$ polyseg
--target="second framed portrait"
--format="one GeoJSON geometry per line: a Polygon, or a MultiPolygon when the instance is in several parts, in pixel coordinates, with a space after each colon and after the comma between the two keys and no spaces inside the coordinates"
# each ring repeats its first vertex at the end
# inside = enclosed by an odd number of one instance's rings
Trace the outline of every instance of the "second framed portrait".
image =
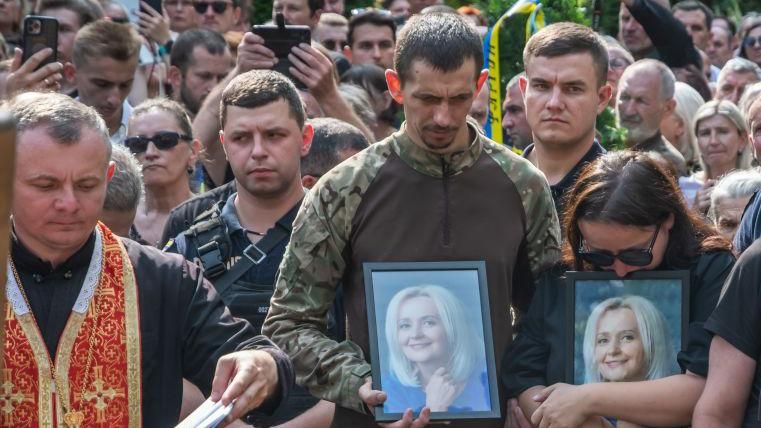
{"type": "Polygon", "coordinates": [[[375,417],[378,422],[399,420],[404,412],[410,408],[417,414],[424,407],[431,408],[431,420],[491,419],[500,417],[500,412],[485,269],[485,262],[412,262],[408,263],[364,263],[364,276],[368,314],[373,387],[386,393],[388,398],[383,405],[376,408],[375,417]]]}
{"type": "Polygon", "coordinates": [[[666,377],[680,372],[676,356],[686,342],[687,327],[689,311],[689,271],[650,271],[633,273],[625,278],[619,278],[612,272],[567,272],[567,342],[569,347],[566,371],[567,381],[573,385],[601,382],[622,382],[651,380],[666,377]]]}

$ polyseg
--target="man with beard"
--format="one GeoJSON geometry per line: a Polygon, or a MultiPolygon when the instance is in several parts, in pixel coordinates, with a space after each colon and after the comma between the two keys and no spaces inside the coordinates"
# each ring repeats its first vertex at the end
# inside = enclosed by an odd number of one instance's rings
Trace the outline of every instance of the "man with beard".
{"type": "MultiPolygon", "coordinates": [[[[549,188],[541,172],[509,149],[486,138],[467,116],[472,103],[489,75],[483,68],[482,41],[476,30],[457,15],[432,13],[414,16],[401,31],[394,55],[394,70],[385,71],[389,90],[394,100],[403,105],[406,120],[400,131],[360,152],[323,176],[305,197],[293,226],[293,233],[281,265],[276,287],[263,330],[293,357],[301,384],[316,396],[336,403],[333,427],[377,427],[371,412],[388,399],[401,398],[373,389],[368,357],[370,342],[362,270],[364,262],[481,260],[485,262],[492,327],[496,331],[489,348],[498,362],[512,337],[509,306],[525,310],[534,287],[533,278],[558,256],[559,227],[549,188]],[[338,342],[325,334],[330,311],[340,285],[346,316],[346,341],[338,342]]],[[[413,422],[413,409],[408,409],[394,427],[420,427],[427,423],[432,408],[425,407],[413,422]]],[[[503,427],[505,419],[488,421],[453,421],[448,427],[503,427]]],[[[504,413],[505,399],[499,403],[504,413]]]]}
{"type": "Polygon", "coordinates": [[[170,58],[171,64],[168,74],[168,81],[172,87],[172,98],[184,105],[191,117],[196,115],[206,97],[228,74],[234,66],[234,61],[226,41],[219,33],[203,28],[197,28],[182,33],[177,39],[173,45],[170,58]]]}
{"type": "Polygon", "coordinates": [[[648,151],[657,153],[670,163],[675,172],[680,176],[688,174],[684,158],[679,151],[668,143],[660,132],[660,124],[663,117],[673,112],[676,103],[674,99],[675,83],[675,77],[671,70],[664,64],[656,60],[646,59],[635,62],[625,70],[619,82],[619,91],[616,112],[620,125],[627,130],[627,146],[633,150],[642,151],[648,151]]]}

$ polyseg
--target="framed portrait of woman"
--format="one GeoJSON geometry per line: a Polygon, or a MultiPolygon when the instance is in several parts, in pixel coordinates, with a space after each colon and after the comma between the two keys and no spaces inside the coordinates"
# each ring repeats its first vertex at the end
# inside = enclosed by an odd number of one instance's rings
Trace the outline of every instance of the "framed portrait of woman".
{"type": "Polygon", "coordinates": [[[569,347],[566,371],[568,384],[581,384],[603,382],[626,382],[658,379],[680,373],[676,356],[686,342],[689,308],[689,271],[639,271],[621,279],[612,272],[567,272],[567,343],[569,347]]]}
{"type": "Polygon", "coordinates": [[[380,422],[398,420],[407,409],[411,409],[417,414],[425,407],[431,408],[431,420],[491,419],[500,417],[494,351],[484,261],[452,262],[367,263],[363,265],[369,328],[373,389],[384,391],[388,395],[385,403],[375,409],[375,419],[380,422]]]}

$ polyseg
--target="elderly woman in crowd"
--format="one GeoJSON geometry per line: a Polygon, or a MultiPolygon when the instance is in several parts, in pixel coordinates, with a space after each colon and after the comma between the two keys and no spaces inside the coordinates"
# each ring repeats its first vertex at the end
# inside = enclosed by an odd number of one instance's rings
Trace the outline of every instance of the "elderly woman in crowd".
{"type": "Polygon", "coordinates": [[[490,400],[486,370],[486,359],[483,341],[469,326],[466,308],[452,292],[439,285],[424,284],[405,288],[395,294],[388,305],[385,326],[385,335],[389,350],[388,354],[390,376],[384,380],[383,388],[390,398],[383,404],[386,412],[403,412],[410,407],[417,411],[427,406],[433,412],[462,411],[486,411],[490,409],[490,400]]]}
{"type": "Polygon", "coordinates": [[[541,276],[529,310],[522,320],[521,329],[502,361],[503,384],[511,400],[509,416],[527,425],[530,418],[535,426],[551,422],[560,426],[600,426],[606,417],[644,426],[679,426],[689,424],[694,406],[702,390],[707,372],[707,354],[711,336],[701,327],[717,303],[723,282],[734,264],[729,242],[720,236],[698,216],[687,208],[672,175],[648,154],[625,151],[606,154],[587,166],[569,191],[567,200],[571,202],[564,214],[563,226],[565,238],[562,262],[541,276]],[[619,278],[638,270],[686,270],[690,271],[689,320],[686,343],[677,359],[683,373],[656,380],[626,383],[608,382],[573,386],[558,383],[565,381],[568,344],[565,334],[566,318],[565,270],[590,271],[602,270],[613,271],[619,278]]]}
{"type": "Polygon", "coordinates": [[[716,181],[721,177],[731,171],[738,169],[745,169],[750,168],[753,156],[751,148],[748,142],[748,129],[740,110],[731,102],[714,100],[703,105],[696,113],[693,125],[700,151],[700,162],[702,170],[689,177],[680,179],[680,184],[687,200],[694,200],[694,208],[705,215],[710,205],[710,195],[716,181]]]}
{"type": "Polygon", "coordinates": [[[651,301],[640,296],[613,297],[600,302],[592,311],[586,324],[582,348],[583,352],[585,372],[585,383],[608,382],[626,382],[658,379],[678,373],[674,350],[671,344],[670,330],[664,316],[651,301]],[[618,363],[609,366],[610,360],[618,363]]]}
{"type": "Polygon", "coordinates": [[[676,102],[675,109],[663,117],[661,123],[660,127],[662,135],[682,154],[690,171],[695,170],[699,165],[699,150],[694,130],[692,126],[693,120],[698,109],[704,104],[704,100],[697,91],[687,84],[682,82],[676,82],[674,98],[676,102]]]}
{"type": "Polygon", "coordinates": [[[193,140],[191,122],[184,108],[177,103],[168,99],[158,98],[146,101],[135,108],[129,123],[125,145],[135,154],[142,166],[145,196],[139,205],[132,230],[132,235],[135,240],[155,246],[161,246],[165,243],[159,242],[165,224],[171,210],[178,205],[193,196],[190,185],[190,179],[193,175],[200,145],[199,140],[193,140]]]}
{"type": "Polygon", "coordinates": [[[761,189],[761,172],[756,169],[732,171],[718,181],[711,194],[711,203],[708,213],[709,218],[720,233],[729,240],[733,240],[745,208],[753,194],[761,189]]]}

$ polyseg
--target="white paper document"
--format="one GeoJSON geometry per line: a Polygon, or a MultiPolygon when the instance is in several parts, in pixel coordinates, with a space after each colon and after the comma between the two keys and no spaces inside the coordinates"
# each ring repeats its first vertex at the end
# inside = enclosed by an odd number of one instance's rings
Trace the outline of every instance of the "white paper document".
{"type": "Polygon", "coordinates": [[[231,411],[233,407],[233,402],[226,406],[223,406],[221,402],[214,402],[208,399],[205,402],[183,420],[176,428],[215,428],[231,411]]]}

